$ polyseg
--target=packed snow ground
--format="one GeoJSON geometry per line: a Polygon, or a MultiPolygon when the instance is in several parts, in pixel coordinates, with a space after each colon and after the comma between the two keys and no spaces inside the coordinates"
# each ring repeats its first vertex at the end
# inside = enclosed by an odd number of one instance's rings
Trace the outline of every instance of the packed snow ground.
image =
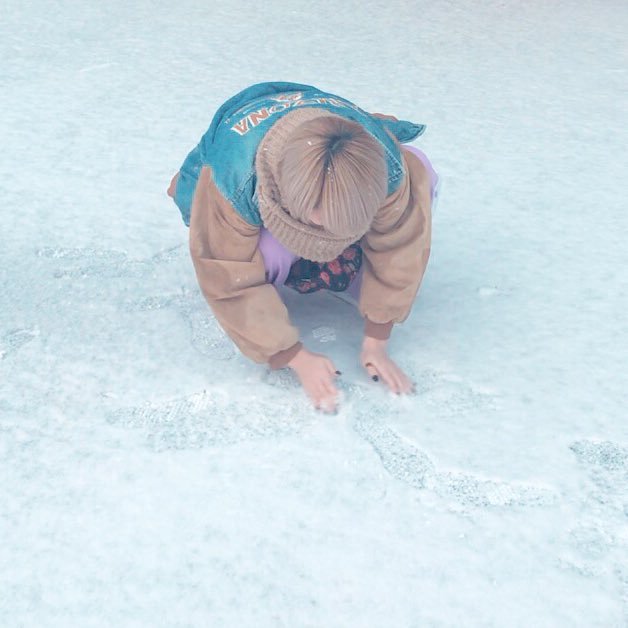
{"type": "Polygon", "coordinates": [[[306,2],[54,2],[8,0],[0,25],[0,625],[8,627],[185,626],[255,627],[628,626],[628,245],[627,5],[624,1],[544,2],[423,2],[359,0],[306,2]],[[446,181],[435,222],[432,259],[415,310],[391,341],[394,354],[417,380],[417,396],[397,399],[367,379],[356,364],[361,322],[351,307],[328,295],[285,295],[309,347],[329,354],[344,374],[342,411],[331,417],[313,412],[289,373],[270,373],[241,357],[217,327],[197,288],[178,211],[164,194],[168,182],[223,100],[248,84],[264,80],[291,80],[319,85],[370,109],[428,124],[420,143],[446,181]]]}

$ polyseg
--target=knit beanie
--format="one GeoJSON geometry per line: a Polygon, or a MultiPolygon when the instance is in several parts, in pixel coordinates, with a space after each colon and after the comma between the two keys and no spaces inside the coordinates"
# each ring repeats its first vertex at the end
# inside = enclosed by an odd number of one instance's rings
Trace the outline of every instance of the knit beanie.
{"type": "Polygon", "coordinates": [[[284,148],[292,133],[303,123],[320,117],[336,115],[327,110],[318,108],[305,108],[292,111],[281,118],[269,129],[258,147],[255,164],[257,179],[256,193],[261,217],[264,225],[281,244],[297,256],[316,262],[326,262],[335,259],[350,245],[357,241],[364,235],[364,231],[346,236],[339,236],[331,233],[321,226],[302,223],[291,216],[288,209],[282,202],[279,186],[279,165],[284,153],[284,148]]]}

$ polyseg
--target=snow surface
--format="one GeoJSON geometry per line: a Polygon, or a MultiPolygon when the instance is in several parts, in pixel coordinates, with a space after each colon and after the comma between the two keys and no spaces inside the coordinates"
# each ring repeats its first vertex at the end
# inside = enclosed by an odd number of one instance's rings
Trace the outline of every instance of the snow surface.
{"type": "Polygon", "coordinates": [[[0,626],[267,627],[628,626],[628,246],[628,87],[628,6],[624,0],[553,2],[359,0],[244,3],[7,0],[0,23],[0,583],[0,626]],[[292,80],[320,85],[367,108],[428,124],[420,145],[446,180],[435,223],[432,259],[416,308],[391,341],[394,354],[417,380],[417,396],[397,399],[367,379],[356,364],[361,322],[353,309],[330,295],[285,296],[310,348],[329,354],[343,373],[343,405],[337,417],[312,412],[290,373],[270,373],[240,356],[216,325],[198,290],[186,246],[187,232],[164,189],[222,101],[248,84],[264,80],[292,80]]]}

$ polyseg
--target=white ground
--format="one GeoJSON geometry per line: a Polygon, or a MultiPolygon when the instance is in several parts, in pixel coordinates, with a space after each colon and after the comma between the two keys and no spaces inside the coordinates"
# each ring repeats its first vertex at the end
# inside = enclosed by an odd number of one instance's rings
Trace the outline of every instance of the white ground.
{"type": "Polygon", "coordinates": [[[368,0],[269,2],[55,2],[7,0],[0,25],[0,626],[287,627],[628,626],[628,245],[627,5],[624,0],[557,2],[425,2],[368,0]],[[271,374],[236,354],[199,296],[186,246],[187,231],[163,190],[221,102],[241,88],[261,80],[291,80],[319,85],[371,109],[428,124],[420,143],[447,181],[435,221],[432,261],[412,317],[394,335],[393,352],[418,381],[418,395],[399,400],[368,380],[355,363],[361,323],[350,307],[329,296],[287,297],[309,347],[327,352],[344,372],[344,403],[338,417],[315,414],[288,373],[271,374]]]}

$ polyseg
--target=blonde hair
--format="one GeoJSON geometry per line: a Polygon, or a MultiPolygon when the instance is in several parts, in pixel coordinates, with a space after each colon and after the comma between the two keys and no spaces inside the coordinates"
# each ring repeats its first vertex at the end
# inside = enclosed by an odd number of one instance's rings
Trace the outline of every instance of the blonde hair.
{"type": "Polygon", "coordinates": [[[335,115],[319,117],[300,124],[287,140],[279,166],[278,186],[283,205],[293,218],[307,224],[312,224],[311,217],[313,210],[319,209],[321,226],[333,234],[343,237],[366,233],[378,209],[382,206],[387,194],[387,166],[382,145],[358,123],[335,115]]]}

